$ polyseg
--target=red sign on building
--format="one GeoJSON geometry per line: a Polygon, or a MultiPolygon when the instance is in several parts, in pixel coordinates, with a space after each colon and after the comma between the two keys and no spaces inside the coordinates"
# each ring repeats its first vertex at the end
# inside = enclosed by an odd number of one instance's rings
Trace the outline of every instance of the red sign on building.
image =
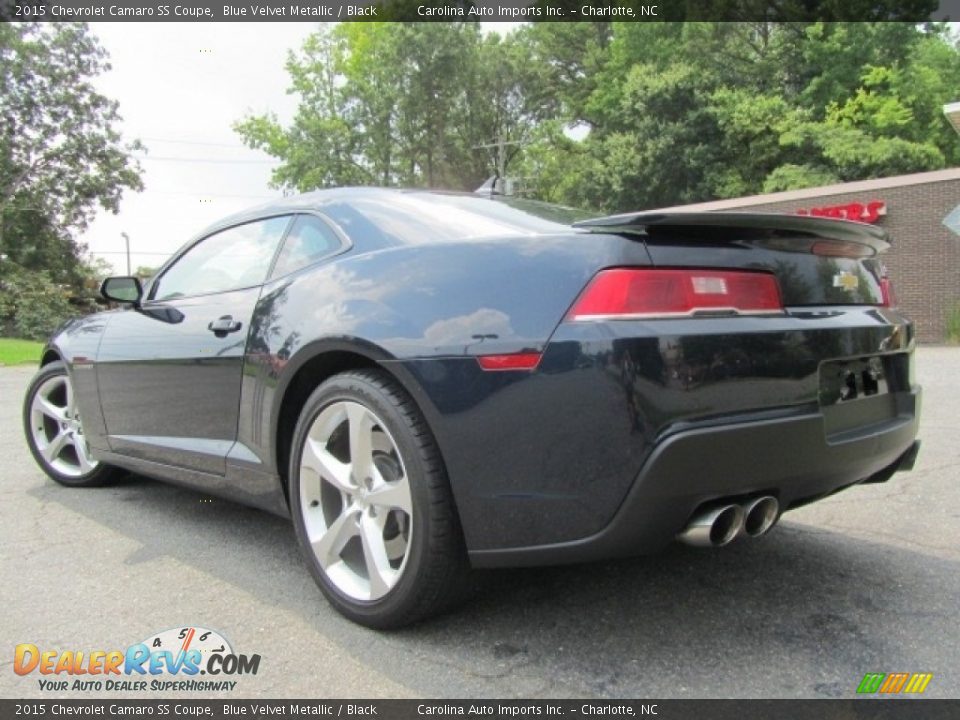
{"type": "Polygon", "coordinates": [[[879,200],[875,200],[864,203],[853,202],[841,205],[827,206],[805,209],[798,209],[795,214],[843,219],[868,223],[875,223],[882,216],[886,215],[886,202],[879,200]]]}

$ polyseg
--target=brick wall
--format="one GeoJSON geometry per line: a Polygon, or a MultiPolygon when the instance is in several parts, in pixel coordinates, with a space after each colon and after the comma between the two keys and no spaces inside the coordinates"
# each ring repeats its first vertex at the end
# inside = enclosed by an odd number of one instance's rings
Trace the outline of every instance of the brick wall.
{"type": "Polygon", "coordinates": [[[798,209],[882,200],[886,202],[887,214],[875,223],[890,233],[892,247],[883,258],[900,301],[900,308],[915,321],[920,342],[939,343],[946,340],[947,309],[960,305],[960,237],[942,224],[944,217],[960,204],[960,169],[871,181],[686,206],[681,209],[794,212],[798,209]]]}

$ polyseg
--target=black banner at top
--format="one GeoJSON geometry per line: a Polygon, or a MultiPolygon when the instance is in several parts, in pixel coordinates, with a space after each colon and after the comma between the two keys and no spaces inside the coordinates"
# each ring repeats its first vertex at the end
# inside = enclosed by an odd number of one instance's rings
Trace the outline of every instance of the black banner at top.
{"type": "Polygon", "coordinates": [[[0,20],[59,22],[79,21],[232,22],[295,21],[316,22],[396,21],[566,22],[589,21],[665,22],[688,21],[770,21],[774,22],[869,21],[914,22],[960,20],[960,0],[425,0],[177,0],[0,0],[0,20]]]}

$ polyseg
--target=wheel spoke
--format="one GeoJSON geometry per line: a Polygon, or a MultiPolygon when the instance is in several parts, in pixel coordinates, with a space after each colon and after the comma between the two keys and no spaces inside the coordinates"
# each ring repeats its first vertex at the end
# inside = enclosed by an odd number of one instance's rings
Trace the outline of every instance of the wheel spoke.
{"type": "Polygon", "coordinates": [[[346,508],[344,512],[333,521],[319,539],[315,540],[311,539],[311,545],[322,567],[327,568],[340,561],[340,554],[349,539],[358,533],[356,518],[356,512],[351,508],[346,508]]]}
{"type": "Polygon", "coordinates": [[[320,443],[308,437],[304,445],[301,463],[314,471],[325,480],[337,488],[346,492],[352,492],[354,488],[350,481],[351,466],[338,460],[320,443]]]}
{"type": "Polygon", "coordinates": [[[96,465],[95,461],[91,458],[86,440],[81,437],[72,437],[71,442],[75,449],[80,469],[83,474],[90,472],[96,465]]]}
{"type": "Polygon", "coordinates": [[[56,436],[46,445],[39,449],[45,460],[49,463],[54,462],[68,443],[69,445],[69,439],[67,433],[61,432],[56,436]]]}
{"type": "Polygon", "coordinates": [[[38,394],[35,397],[33,403],[33,409],[38,411],[59,423],[66,419],[65,412],[65,408],[54,405],[49,399],[38,394]]]}
{"type": "Polygon", "coordinates": [[[367,497],[370,504],[381,507],[400,509],[408,515],[412,513],[412,505],[408,480],[404,477],[393,483],[384,482],[374,487],[369,493],[367,497]]]}
{"type": "Polygon", "coordinates": [[[69,381],[65,381],[65,387],[66,403],[65,410],[71,417],[76,415],[76,411],[74,399],[74,394],[71,383],[69,381]]]}
{"type": "Polygon", "coordinates": [[[369,477],[372,465],[373,445],[372,439],[373,419],[368,411],[363,406],[356,403],[348,403],[347,408],[349,431],[350,461],[355,478],[360,482],[369,477]]]}
{"type": "Polygon", "coordinates": [[[391,588],[395,581],[397,572],[390,566],[389,558],[383,536],[383,528],[376,518],[363,513],[360,523],[360,532],[363,548],[364,557],[369,579],[371,596],[378,597],[384,594],[391,588]]]}

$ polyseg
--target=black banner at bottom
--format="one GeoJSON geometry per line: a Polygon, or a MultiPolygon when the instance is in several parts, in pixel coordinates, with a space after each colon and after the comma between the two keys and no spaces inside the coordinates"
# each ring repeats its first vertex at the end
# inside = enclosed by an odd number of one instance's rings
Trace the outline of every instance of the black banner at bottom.
{"type": "Polygon", "coordinates": [[[446,719],[459,717],[510,720],[518,718],[556,718],[594,720],[598,718],[639,718],[717,720],[784,720],[875,719],[892,720],[919,718],[934,720],[960,717],[960,700],[882,699],[818,700],[625,700],[451,700],[435,701],[413,700],[261,700],[237,699],[203,700],[160,699],[126,700],[116,699],[4,700],[0,701],[0,718],[114,718],[125,717],[198,718],[260,720],[264,718],[295,718],[356,720],[370,718],[387,718],[394,720],[446,719]]]}

